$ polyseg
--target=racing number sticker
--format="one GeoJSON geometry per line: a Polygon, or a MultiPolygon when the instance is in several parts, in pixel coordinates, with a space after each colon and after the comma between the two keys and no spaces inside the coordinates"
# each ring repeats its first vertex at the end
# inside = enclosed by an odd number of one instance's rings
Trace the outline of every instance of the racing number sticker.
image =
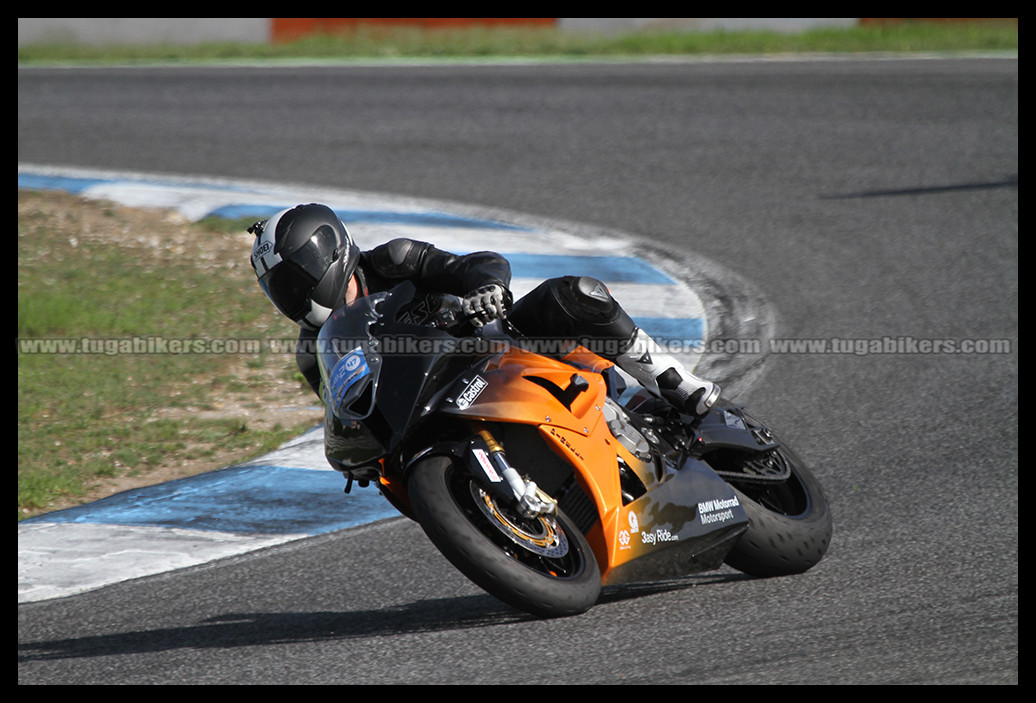
{"type": "Polygon", "coordinates": [[[345,355],[336,363],[330,375],[329,385],[335,406],[339,406],[350,387],[370,372],[362,349],[358,347],[345,355]]]}

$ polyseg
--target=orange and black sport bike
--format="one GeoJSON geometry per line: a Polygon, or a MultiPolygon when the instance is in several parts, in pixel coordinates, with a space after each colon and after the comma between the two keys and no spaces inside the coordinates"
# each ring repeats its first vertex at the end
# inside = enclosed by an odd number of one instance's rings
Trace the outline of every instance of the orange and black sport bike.
{"type": "Polygon", "coordinates": [[[823,558],[832,532],[831,514],[819,484],[801,460],[763,424],[723,399],[701,420],[678,414],[665,402],[629,388],[611,363],[579,346],[561,358],[504,332],[473,336],[447,295],[438,298],[438,314],[427,315],[428,303],[409,283],[356,301],[336,311],[319,332],[318,351],[325,408],[325,452],[330,463],[351,481],[372,482],[401,513],[417,521],[442,554],[476,584],[511,606],[543,618],[580,614],[596,604],[602,585],[637,582],[717,569],[724,563],[753,576],[777,576],[804,572],[823,558]]]}

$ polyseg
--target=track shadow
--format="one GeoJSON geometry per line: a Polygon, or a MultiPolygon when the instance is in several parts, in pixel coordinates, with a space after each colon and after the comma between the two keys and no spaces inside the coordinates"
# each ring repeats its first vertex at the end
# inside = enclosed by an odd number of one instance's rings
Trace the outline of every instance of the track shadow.
{"type": "Polygon", "coordinates": [[[668,579],[604,587],[598,601],[598,605],[621,602],[663,593],[670,593],[697,587],[748,580],[755,578],[739,572],[713,573],[675,577],[668,579]]]}
{"type": "Polygon", "coordinates": [[[1018,177],[1016,173],[1002,180],[986,182],[977,182],[907,188],[869,190],[839,194],[823,194],[818,197],[822,200],[831,200],[880,197],[925,195],[952,192],[984,190],[1007,188],[1018,188],[1018,177]]]}
{"type": "MultiPolygon", "coordinates": [[[[221,649],[301,642],[340,641],[401,634],[428,633],[500,626],[537,620],[534,616],[517,611],[487,594],[418,601],[393,608],[370,610],[263,613],[253,612],[229,613],[208,618],[194,624],[159,629],[23,642],[19,643],[19,663],[160,652],[186,648],[201,649],[221,649]]],[[[707,574],[638,584],[604,587],[597,606],[706,585],[725,583],[750,578],[741,574],[707,574]]]]}
{"type": "Polygon", "coordinates": [[[489,627],[535,619],[510,608],[489,595],[419,601],[394,608],[354,611],[278,612],[246,612],[217,615],[193,624],[159,629],[25,642],[19,642],[19,662],[27,662],[160,652],[184,648],[219,649],[299,642],[337,641],[407,633],[434,632],[489,627]]]}

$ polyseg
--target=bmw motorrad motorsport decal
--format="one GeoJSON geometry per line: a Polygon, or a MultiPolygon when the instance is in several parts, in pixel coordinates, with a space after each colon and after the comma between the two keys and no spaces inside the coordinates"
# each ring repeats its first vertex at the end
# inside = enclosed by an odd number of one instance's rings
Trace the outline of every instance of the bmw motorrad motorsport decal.
{"type": "Polygon", "coordinates": [[[728,499],[719,499],[706,501],[698,503],[697,508],[702,525],[725,521],[735,517],[731,508],[741,505],[735,494],[734,496],[728,499]]]}

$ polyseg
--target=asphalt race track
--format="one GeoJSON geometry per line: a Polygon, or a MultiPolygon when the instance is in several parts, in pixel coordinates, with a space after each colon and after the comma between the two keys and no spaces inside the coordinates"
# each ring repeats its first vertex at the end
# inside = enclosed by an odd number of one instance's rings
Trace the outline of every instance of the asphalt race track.
{"type": "Polygon", "coordinates": [[[1013,684],[1018,682],[1018,61],[1007,57],[914,59],[607,64],[225,68],[19,69],[18,162],[286,182],[444,200],[632,234],[681,263],[734,275],[765,297],[775,322],[762,365],[743,378],[726,378],[737,361],[716,356],[705,363],[759,416],[770,419],[814,467],[833,506],[836,533],[826,559],[804,576],[751,580],[729,569],[665,583],[609,588],[589,614],[541,622],[511,610],[471,585],[435,551],[416,525],[397,517],[63,598],[19,605],[19,683],[456,684],[1013,684]]]}

